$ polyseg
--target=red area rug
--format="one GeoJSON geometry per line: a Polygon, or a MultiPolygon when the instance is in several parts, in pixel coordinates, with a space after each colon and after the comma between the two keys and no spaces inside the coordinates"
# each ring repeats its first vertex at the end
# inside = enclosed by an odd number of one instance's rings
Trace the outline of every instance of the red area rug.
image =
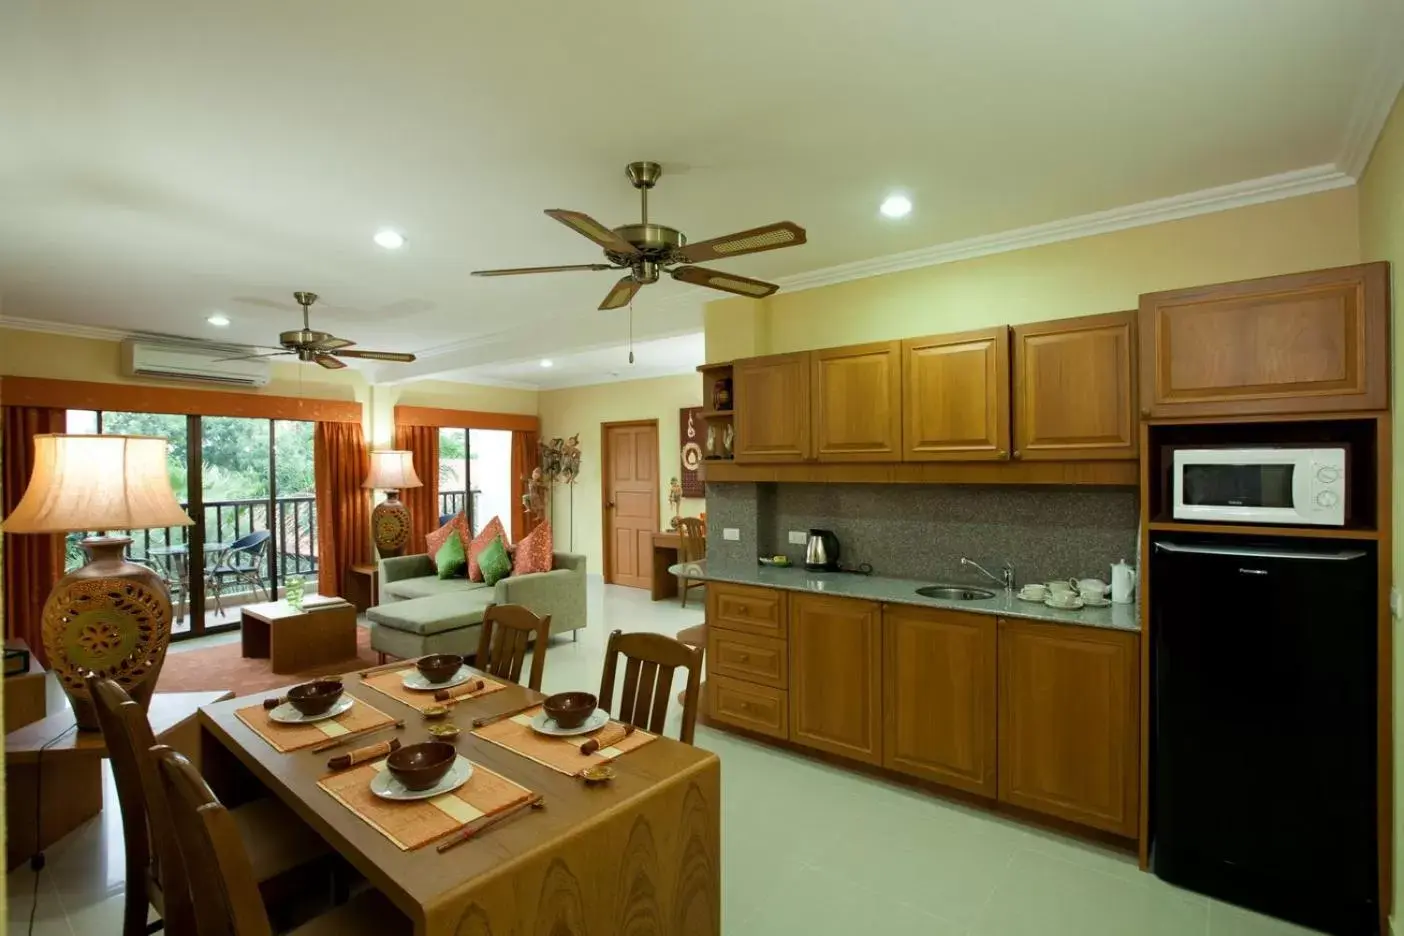
{"type": "Polygon", "coordinates": [[[368,628],[357,626],[358,657],[327,666],[293,674],[272,674],[269,659],[243,658],[240,642],[184,652],[167,653],[155,690],[163,692],[230,690],[238,697],[307,681],[313,677],[345,673],[377,664],[378,656],[370,649],[368,628]]]}

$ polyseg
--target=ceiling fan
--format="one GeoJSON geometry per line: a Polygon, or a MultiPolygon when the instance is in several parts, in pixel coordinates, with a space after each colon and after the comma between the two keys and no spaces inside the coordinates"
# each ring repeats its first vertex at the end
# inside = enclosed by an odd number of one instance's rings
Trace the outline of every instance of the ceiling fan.
{"type": "Polygon", "coordinates": [[[295,355],[300,361],[316,363],[326,369],[340,369],[348,366],[339,358],[346,358],[408,363],[416,360],[415,354],[361,350],[350,350],[355,342],[334,336],[329,333],[311,330],[309,324],[310,306],[319,299],[315,293],[299,291],[293,294],[295,301],[302,307],[303,325],[300,330],[282,332],[279,337],[281,349],[271,349],[264,353],[246,355],[222,360],[243,360],[284,355],[295,355]]]}
{"type": "Polygon", "coordinates": [[[626,168],[626,174],[633,186],[641,192],[641,222],[610,229],[582,212],[548,208],[544,213],[600,245],[609,263],[502,269],[473,271],[475,277],[574,271],[629,270],[611,289],[599,307],[602,311],[626,306],[642,286],[656,282],[663,271],[679,281],[755,298],[769,296],[780,288],[775,284],[690,264],[699,261],[721,259],[762,251],[805,244],[806,230],[792,222],[784,221],[690,244],[680,230],[648,222],[648,193],[663,173],[657,162],[632,162],[626,168]]]}

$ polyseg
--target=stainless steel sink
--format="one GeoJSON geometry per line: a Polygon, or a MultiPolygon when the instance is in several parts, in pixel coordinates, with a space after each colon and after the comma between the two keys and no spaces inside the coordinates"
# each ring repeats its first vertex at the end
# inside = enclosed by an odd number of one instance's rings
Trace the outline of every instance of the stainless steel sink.
{"type": "Polygon", "coordinates": [[[933,585],[916,588],[916,593],[924,597],[949,600],[968,601],[995,598],[994,592],[984,589],[966,586],[938,585],[933,585]]]}

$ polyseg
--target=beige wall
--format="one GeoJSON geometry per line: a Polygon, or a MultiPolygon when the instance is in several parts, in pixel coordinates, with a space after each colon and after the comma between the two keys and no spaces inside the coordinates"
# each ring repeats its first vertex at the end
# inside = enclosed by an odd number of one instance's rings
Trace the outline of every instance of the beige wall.
{"type": "MultiPolygon", "coordinates": [[[[668,480],[680,473],[678,426],[680,408],[701,405],[701,378],[697,374],[544,391],[539,395],[542,439],[580,435],[582,466],[573,496],[574,550],[587,556],[589,572],[597,575],[603,573],[603,535],[601,501],[601,474],[602,422],[656,419],[659,427],[660,527],[666,527],[672,514],[667,501],[668,480]]],[[[572,500],[565,485],[557,485],[551,517],[557,549],[568,548],[571,540],[572,500]]],[[[705,508],[701,499],[683,501],[683,516],[695,516],[705,508]]]]}
{"type": "Polygon", "coordinates": [[[442,381],[425,380],[396,385],[376,385],[371,388],[369,437],[373,446],[387,446],[393,441],[394,407],[398,405],[433,407],[473,411],[535,415],[538,411],[538,391],[442,381]]]}
{"type": "Polygon", "coordinates": [[[766,300],[725,300],[707,305],[705,318],[707,360],[826,347],[1068,317],[1134,308],[1143,292],[1357,263],[1360,255],[1356,189],[1347,188],[1092,237],[793,292],[780,292],[766,300]]]}
{"type": "MultiPolygon", "coordinates": [[[[1404,349],[1404,328],[1399,325],[1400,304],[1404,296],[1398,284],[1404,273],[1404,95],[1400,96],[1359,184],[1362,259],[1391,261],[1394,302],[1392,378],[1394,393],[1393,508],[1393,584],[1397,587],[1404,582],[1404,486],[1404,422],[1401,418],[1399,390],[1404,349]]],[[[1404,871],[1401,867],[1400,844],[1404,837],[1404,742],[1404,641],[1396,637],[1394,644],[1394,726],[1395,734],[1394,783],[1394,836],[1395,852],[1394,915],[1404,911],[1404,871]]]]}

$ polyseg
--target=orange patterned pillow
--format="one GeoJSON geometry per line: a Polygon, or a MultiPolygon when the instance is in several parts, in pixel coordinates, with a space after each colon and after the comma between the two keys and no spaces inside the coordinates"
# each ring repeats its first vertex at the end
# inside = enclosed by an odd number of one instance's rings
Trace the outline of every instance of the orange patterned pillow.
{"type": "Polygon", "coordinates": [[[544,521],[514,546],[512,572],[514,576],[528,573],[547,572],[551,571],[553,566],[553,535],[549,521],[544,521]]]}
{"type": "Polygon", "coordinates": [[[463,542],[466,554],[469,543],[469,538],[465,514],[460,512],[440,527],[426,536],[427,551],[432,563],[444,544],[453,533],[457,532],[463,542]]]}
{"type": "Polygon", "coordinates": [[[500,537],[506,542],[506,532],[498,516],[494,516],[476,537],[472,539],[468,547],[468,576],[471,581],[479,582],[484,581],[482,571],[478,564],[478,555],[491,544],[493,540],[500,537]]]}

